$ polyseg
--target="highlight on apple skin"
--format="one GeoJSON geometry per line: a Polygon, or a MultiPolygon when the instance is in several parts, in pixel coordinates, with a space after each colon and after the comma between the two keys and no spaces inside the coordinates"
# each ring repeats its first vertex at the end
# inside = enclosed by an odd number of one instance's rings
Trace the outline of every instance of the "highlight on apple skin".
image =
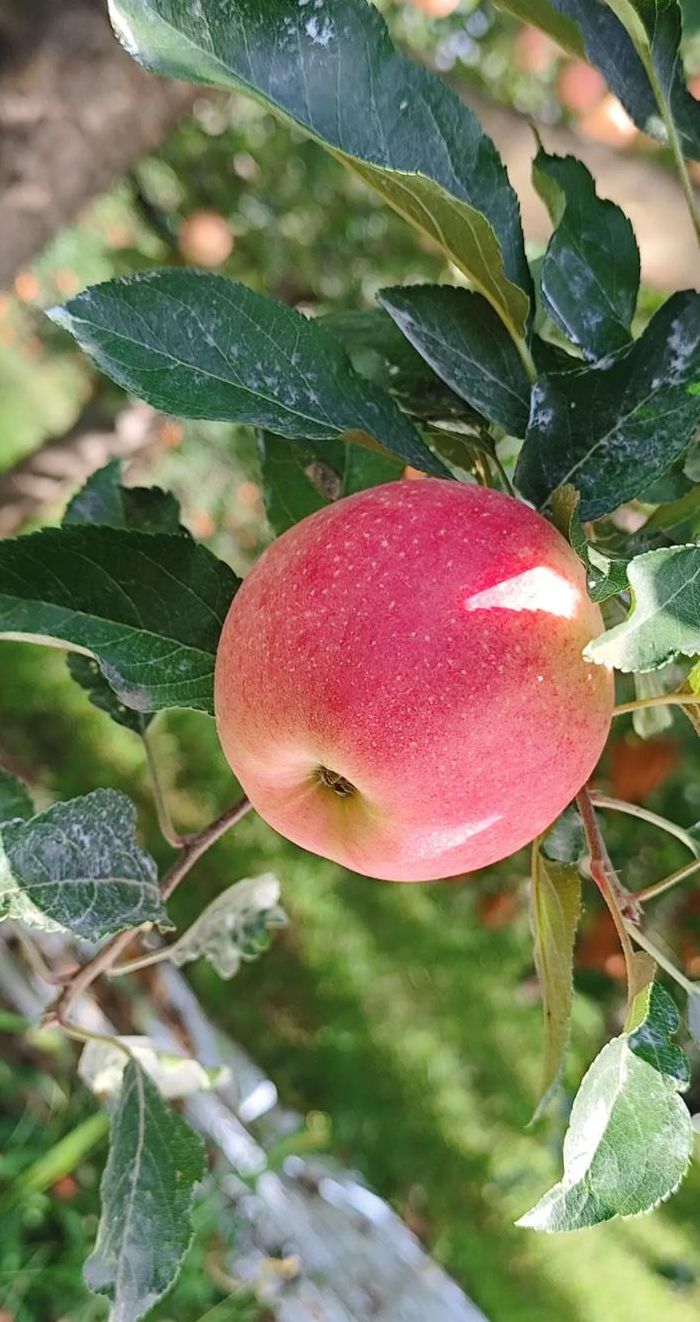
{"type": "Polygon", "coordinates": [[[563,538],[542,516],[515,499],[478,486],[431,478],[421,482],[392,482],[340,500],[297,524],[271,545],[245,580],[229,610],[216,659],[215,706],[220,742],[233,771],[261,817],[291,841],[365,875],[396,881],[432,880],[481,869],[519,849],[550,825],[592,773],[607,737],[613,705],[612,672],[583,660],[582,649],[603,627],[600,611],[587,596],[583,566],[563,538]]]}

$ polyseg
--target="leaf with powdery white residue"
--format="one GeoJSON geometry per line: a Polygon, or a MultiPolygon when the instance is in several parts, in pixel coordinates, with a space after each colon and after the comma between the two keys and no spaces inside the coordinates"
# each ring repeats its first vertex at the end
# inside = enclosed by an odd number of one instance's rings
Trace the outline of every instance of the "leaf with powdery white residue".
{"type": "Polygon", "coordinates": [[[639,253],[631,223],[618,206],[597,196],[593,179],[585,164],[571,156],[552,156],[540,149],[533,163],[533,182],[548,209],[555,228],[542,262],[541,287],[544,305],[555,324],[590,359],[598,359],[629,344],[639,285],[640,271],[639,253]]]}
{"type": "Polygon", "coordinates": [[[449,387],[485,417],[516,437],[524,436],[528,420],[531,388],[527,372],[512,340],[495,311],[482,295],[464,289],[447,286],[419,285],[381,290],[378,298],[407,339],[449,387]]]}
{"type": "Polygon", "coordinates": [[[534,950],[536,967],[542,995],[544,1018],[545,1041],[541,1095],[533,1120],[537,1119],[548,1105],[559,1083],[569,1036],[573,983],[573,958],[575,938],[581,911],[581,880],[576,868],[568,864],[552,861],[537,848],[534,852],[531,885],[531,914],[535,943],[534,950]]]}
{"type": "Polygon", "coordinates": [[[0,825],[15,819],[28,819],[34,815],[34,806],[29,791],[24,783],[10,773],[0,767],[0,825]]]}
{"type": "Polygon", "coordinates": [[[174,534],[144,533],[101,526],[74,526],[61,529],[48,528],[28,536],[0,542],[0,635],[78,650],[95,657],[111,688],[125,705],[145,713],[179,705],[212,712],[214,663],[223,622],[239,582],[228,566],[189,538],[174,534]]]}
{"type": "Polygon", "coordinates": [[[694,656],[700,651],[700,546],[669,547],[645,553],[631,561],[628,567],[628,577],[632,595],[632,606],[627,619],[590,642],[584,652],[588,659],[628,672],[642,672],[657,669],[677,655],[694,656]]]}
{"type": "Polygon", "coordinates": [[[577,1230],[617,1218],[638,1215],[651,1210],[673,1193],[686,1174],[692,1151],[691,1117],[679,1094],[687,1085],[689,1073],[684,1053],[670,1040],[680,1024],[673,1000],[654,982],[642,988],[634,1002],[627,1032],[607,1044],[589,1069],[574,1101],[564,1145],[564,1177],[517,1224],[546,1232],[577,1230]]]}
{"type": "Polygon", "coordinates": [[[421,420],[457,420],[468,425],[479,425],[479,415],[440,379],[406,339],[383,309],[376,307],[327,314],[319,319],[321,325],[330,330],[343,344],[358,374],[380,385],[394,397],[403,411],[421,420]]]}
{"type": "Polygon", "coordinates": [[[191,1211],[196,1187],[203,1177],[205,1168],[203,1143],[183,1119],[169,1109],[155,1084],[133,1059],[126,1066],[117,1104],[112,1117],[110,1151],[101,1186],[102,1211],[95,1248],[85,1267],[84,1276],[89,1289],[111,1298],[110,1322],[139,1322],[174,1283],[192,1239],[191,1211]]]}
{"type": "Polygon", "coordinates": [[[136,842],[136,811],[130,800],[120,792],[102,789],[77,799],[57,804],[26,822],[12,821],[0,827],[0,919],[18,919],[47,931],[68,930],[85,939],[94,940],[148,921],[171,927],[159,891],[156,863],[136,842]]]}
{"type": "Polygon", "coordinates": [[[322,325],[287,306],[228,279],[211,273],[168,269],[111,281],[92,287],[51,312],[52,319],[71,333],[107,376],[156,407],[178,416],[254,424],[291,440],[326,441],[350,434],[367,437],[414,466],[445,476],[446,471],[387,392],[356,374],[339,340],[322,325]]]}
{"type": "Polygon", "coordinates": [[[285,0],[197,0],[110,0],[109,10],[116,33],[132,56],[156,73],[244,91],[326,147],[330,153],[356,173],[405,219],[438,244],[522,339],[531,315],[531,280],[525,254],[518,201],[496,149],[474,115],[450,86],[428,69],[407,59],[392,46],[385,23],[374,4],[361,0],[314,0],[311,5],[285,0]]]}
{"type": "Polygon", "coordinates": [[[581,493],[581,517],[585,520],[600,518],[641,493],[685,453],[700,422],[700,294],[688,291],[673,295],[652,318],[641,337],[630,348],[581,371],[546,374],[534,386],[529,427],[516,470],[515,483],[525,497],[540,508],[548,506],[555,489],[570,483],[581,493]]]}
{"type": "Polygon", "coordinates": [[[207,958],[221,978],[230,979],[238,972],[241,962],[256,959],[268,946],[270,929],[286,926],[286,915],[280,904],[280,883],[272,873],[236,882],[207,906],[194,923],[168,950],[168,958],[179,967],[201,957],[207,958]]]}

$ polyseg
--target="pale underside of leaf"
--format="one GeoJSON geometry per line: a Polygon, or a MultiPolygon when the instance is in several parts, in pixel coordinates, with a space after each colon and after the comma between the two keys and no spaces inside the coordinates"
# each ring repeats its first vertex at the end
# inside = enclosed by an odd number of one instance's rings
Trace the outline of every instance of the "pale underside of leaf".
{"type": "Polygon", "coordinates": [[[581,910],[581,881],[576,868],[545,858],[538,849],[534,851],[532,886],[532,920],[535,937],[535,960],[543,1001],[545,1042],[541,1094],[533,1120],[539,1117],[553,1096],[561,1075],[569,1034],[573,985],[573,957],[575,937],[581,910]]]}

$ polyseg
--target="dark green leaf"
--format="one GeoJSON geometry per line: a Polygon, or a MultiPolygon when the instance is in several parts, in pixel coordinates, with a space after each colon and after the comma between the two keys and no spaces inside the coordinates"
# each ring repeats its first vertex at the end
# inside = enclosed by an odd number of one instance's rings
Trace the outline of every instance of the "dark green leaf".
{"type": "Polygon", "coordinates": [[[11,822],[0,828],[0,918],[17,918],[46,930],[66,929],[90,941],[149,921],[170,927],[160,895],[156,866],[152,858],[136,843],[136,811],[128,797],[114,790],[97,790],[87,796],[56,805],[26,822],[11,822]]]}
{"type": "Polygon", "coordinates": [[[590,359],[598,359],[627,345],[631,338],[630,328],[636,305],[640,272],[639,253],[630,221],[615,204],[598,198],[593,178],[584,164],[571,156],[563,157],[551,156],[540,149],[533,163],[533,179],[538,192],[547,206],[555,229],[547,248],[541,269],[541,286],[545,309],[558,327],[590,359]]]}
{"type": "Polygon", "coordinates": [[[192,1239],[191,1211],[195,1188],[204,1176],[204,1150],[200,1139],[179,1115],[169,1109],[152,1080],[133,1060],[128,1061],[118,1101],[112,1117],[110,1151],[101,1186],[102,1211],[95,1249],[85,1267],[85,1280],[91,1290],[108,1295],[112,1302],[111,1322],[138,1322],[171,1287],[192,1239]]]}
{"type": "Polygon", "coordinates": [[[609,5],[598,0],[552,0],[552,7],[544,0],[496,0],[499,6],[540,27],[572,53],[580,55],[582,46],[587,60],[601,71],[609,87],[618,97],[631,117],[641,130],[661,139],[665,136],[660,110],[649,75],[650,68],[672,117],[685,155],[700,157],[700,106],[687,89],[680,56],[681,12],[675,0],[638,0],[625,6],[629,30],[621,20],[622,4],[617,0],[609,5]],[[634,24],[637,49],[630,33],[634,24]],[[631,10],[637,11],[638,23],[631,16],[631,10]],[[557,11],[553,21],[551,7],[557,11]]]}
{"type": "MultiPolygon", "coordinates": [[[[157,488],[125,488],[121,481],[122,463],[116,459],[93,473],[70,503],[63,520],[63,526],[88,525],[96,524],[119,529],[132,529],[144,532],[178,533],[187,536],[191,534],[181,525],[179,503],[172,494],[157,488]]],[[[72,678],[86,691],[91,702],[118,723],[141,734],[153,717],[126,707],[111,687],[94,658],[75,653],[68,656],[68,668],[72,678]]]]}
{"type": "Polygon", "coordinates": [[[637,104],[637,79],[625,95],[634,99],[634,108],[630,110],[633,118],[647,131],[665,140],[669,137],[664,120],[672,118],[684,154],[694,157],[700,156],[700,106],[686,86],[681,56],[682,12],[677,0],[606,0],[611,9],[626,31],[639,58],[651,89],[651,100],[645,96],[643,104],[637,104]],[[639,111],[648,115],[644,122],[640,122],[639,111]]]}
{"type": "Polygon", "coordinates": [[[672,1194],[685,1175],[692,1151],[692,1128],[689,1113],[678,1092],[687,1083],[687,1073],[681,1062],[682,1053],[668,1039],[678,1026],[678,1017],[668,995],[653,982],[640,992],[634,1003],[631,1032],[614,1039],[605,1046],[584,1078],[574,1103],[564,1144],[564,1173],[562,1181],[547,1193],[517,1224],[545,1231],[576,1230],[613,1219],[648,1212],[672,1194]]]}
{"type": "Polygon", "coordinates": [[[404,467],[390,457],[355,444],[328,441],[321,446],[290,446],[279,438],[266,434],[261,439],[264,496],[268,519],[275,532],[279,534],[334,500],[378,484],[400,478],[404,467]]]}
{"type": "Polygon", "coordinates": [[[323,327],[286,306],[221,276],[184,270],[165,270],[108,282],[85,291],[50,315],[70,332],[107,375],[154,406],[179,416],[251,423],[291,439],[325,441],[350,432],[363,433],[414,465],[444,476],[446,472],[423,443],[414,426],[385,392],[357,376],[338,340],[323,327]]]}
{"type": "Polygon", "coordinates": [[[20,780],[0,767],[0,824],[18,819],[30,819],[34,814],[34,806],[28,789],[20,780]]]}
{"type": "Polygon", "coordinates": [[[381,194],[400,214],[440,244],[519,336],[525,336],[530,310],[530,277],[525,258],[518,202],[493,144],[456,93],[430,71],[407,60],[392,47],[383,18],[368,0],[344,0],[341,12],[334,0],[314,0],[312,8],[295,0],[237,0],[225,5],[212,0],[111,0],[110,11],[117,34],[133,57],[157,73],[244,90],[319,141],[381,194]]]}
{"type": "Polygon", "coordinates": [[[625,672],[642,672],[656,669],[677,655],[694,656],[700,652],[700,546],[666,548],[646,553],[632,560],[627,568],[632,597],[632,606],[627,619],[590,642],[584,652],[590,659],[616,668],[625,672]]]}
{"type": "Polygon", "coordinates": [[[156,487],[143,488],[123,486],[121,480],[122,465],[118,459],[94,472],[68,505],[62,526],[93,524],[145,532],[178,533],[189,536],[188,531],[181,525],[179,503],[173,494],[156,487]]]}
{"type": "Polygon", "coordinates": [[[600,603],[626,590],[628,586],[627,573],[628,561],[605,553],[597,544],[587,542],[578,513],[580,496],[574,487],[568,484],[553,492],[551,504],[554,520],[562,533],[567,538],[586,569],[586,578],[588,593],[593,601],[600,603]]]}
{"type": "Polygon", "coordinates": [[[144,713],[178,705],[212,712],[214,661],[222,625],[239,581],[231,570],[203,547],[180,535],[148,534],[95,526],[44,530],[29,536],[0,543],[0,635],[81,649],[97,659],[109,683],[124,704],[144,713]]]}
{"type": "Polygon", "coordinates": [[[484,297],[461,288],[425,285],[382,290],[378,296],[382,304],[404,335],[444,382],[485,417],[516,437],[524,436],[527,426],[530,398],[530,383],[527,372],[511,338],[494,310],[484,297]]]}
{"type": "Polygon", "coordinates": [[[576,808],[571,804],[559,817],[544,837],[541,844],[541,851],[547,860],[574,865],[578,863],[585,851],[585,837],[580,816],[576,808]]]}
{"type": "Polygon", "coordinates": [[[71,678],[83,688],[92,704],[109,716],[117,723],[140,735],[146,730],[153,719],[154,713],[144,713],[128,707],[121,701],[104,676],[97,661],[92,657],[79,653],[70,653],[67,658],[68,668],[71,678]]]}
{"type": "Polygon", "coordinates": [[[569,864],[551,861],[538,848],[534,854],[533,874],[531,884],[531,913],[535,943],[534,947],[535,961],[543,1002],[545,1044],[540,1098],[534,1118],[538,1118],[553,1096],[560,1078],[568,1042],[573,990],[573,963],[574,945],[581,909],[581,881],[577,869],[569,864]]]}
{"type": "Polygon", "coordinates": [[[628,350],[581,371],[540,377],[533,390],[530,424],[516,471],[516,484],[526,498],[541,507],[546,506],[557,487],[571,483],[581,492],[581,517],[595,520],[641,493],[686,450],[700,421],[700,295],[691,291],[674,294],[653,317],[640,339],[628,350]]]}
{"type": "Polygon", "coordinates": [[[380,307],[328,314],[319,319],[343,344],[356,371],[391,393],[404,411],[421,420],[458,421],[477,425],[480,421],[479,415],[462,399],[445,385],[407,341],[386,313],[380,307]]]}

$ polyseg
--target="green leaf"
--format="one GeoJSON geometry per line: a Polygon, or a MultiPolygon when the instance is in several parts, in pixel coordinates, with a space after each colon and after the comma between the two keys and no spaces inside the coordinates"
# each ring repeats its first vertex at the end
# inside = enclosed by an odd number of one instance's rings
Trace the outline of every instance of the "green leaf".
{"type": "Polygon", "coordinates": [[[628,350],[581,371],[554,374],[540,378],[533,389],[530,423],[516,471],[516,484],[525,497],[540,508],[547,506],[558,485],[572,484],[581,492],[581,515],[585,520],[601,517],[642,492],[685,452],[700,421],[700,294],[688,291],[673,295],[652,318],[641,337],[628,350]]]}
{"type": "Polygon", "coordinates": [[[548,155],[540,148],[533,164],[533,181],[548,210],[555,228],[544,257],[541,272],[541,288],[545,309],[559,329],[593,361],[629,345],[639,285],[640,271],[639,253],[631,224],[619,207],[597,197],[593,178],[584,164],[571,156],[561,157],[548,155]]]}
{"type": "MultiPolygon", "coordinates": [[[[126,488],[121,483],[122,463],[116,459],[92,474],[70,503],[63,520],[63,526],[98,525],[121,529],[191,535],[181,523],[179,502],[172,494],[157,488],[126,488]]],[[[67,659],[70,676],[86,691],[91,702],[117,723],[141,735],[152,719],[152,715],[137,712],[124,704],[111,687],[94,658],[73,652],[67,659]]]]}
{"type": "Polygon", "coordinates": [[[638,123],[638,113],[649,111],[646,121],[639,125],[655,136],[666,139],[668,135],[665,120],[670,118],[679,137],[683,152],[691,157],[700,155],[700,107],[686,86],[681,56],[682,12],[676,0],[607,0],[609,6],[626,31],[639,58],[651,90],[653,109],[646,97],[643,106],[636,104],[637,80],[626,95],[635,97],[635,107],[629,112],[638,123]]]}
{"type": "Polygon", "coordinates": [[[573,1105],[564,1146],[564,1176],[517,1224],[544,1231],[567,1231],[593,1226],[620,1216],[627,1217],[650,1211],[674,1192],[687,1172],[693,1142],[690,1115],[678,1092],[687,1085],[687,1061],[669,1038],[679,1025],[678,1014],[668,994],[654,982],[641,991],[634,1002],[631,1030],[607,1043],[586,1074],[573,1105]]]}
{"type": "Polygon", "coordinates": [[[572,485],[568,484],[555,490],[551,502],[554,522],[569,542],[586,569],[587,592],[593,601],[600,603],[626,590],[628,586],[627,573],[628,560],[607,554],[599,545],[587,542],[578,513],[580,495],[572,485]]]}
{"type": "Polygon", "coordinates": [[[665,136],[659,106],[650,75],[658,85],[685,154],[692,157],[700,157],[700,106],[687,89],[680,55],[681,11],[675,0],[637,0],[635,4],[610,0],[609,5],[596,0],[552,0],[552,6],[544,0],[496,0],[499,6],[540,27],[573,54],[581,54],[601,71],[610,89],[615,93],[639,128],[657,138],[665,136]],[[552,7],[556,10],[555,19],[551,13],[552,7]],[[634,28],[635,40],[629,35],[634,28]]]}
{"type": "Polygon", "coordinates": [[[527,372],[512,340],[498,316],[484,297],[461,288],[424,285],[381,290],[378,298],[403,334],[445,383],[488,419],[515,437],[524,437],[528,420],[531,388],[527,372]]]}
{"type": "MultiPolygon", "coordinates": [[[[652,738],[673,727],[673,713],[670,707],[662,705],[640,708],[632,713],[632,722],[635,733],[642,739],[652,738]]],[[[667,685],[662,674],[657,671],[635,674],[633,678],[636,699],[643,700],[661,696],[667,692],[667,685]]]]}
{"type": "Polygon", "coordinates": [[[627,569],[633,604],[626,620],[591,641],[584,651],[589,659],[628,672],[642,672],[657,669],[678,654],[694,657],[700,650],[700,546],[665,548],[645,553],[631,561],[627,569]]]}
{"type": "Polygon", "coordinates": [[[112,281],[88,289],[51,314],[112,379],[156,407],[179,416],[251,423],[291,439],[325,441],[353,432],[366,435],[415,466],[445,476],[445,470],[425,446],[415,428],[386,393],[357,376],[337,339],[319,324],[280,303],[221,276],[186,270],[163,270],[112,281]]]}
{"type": "Polygon", "coordinates": [[[561,814],[543,838],[540,847],[545,858],[554,862],[576,865],[584,854],[586,845],[582,822],[578,812],[573,803],[561,814]]]}
{"type": "Polygon", "coordinates": [[[531,912],[535,944],[534,948],[535,962],[543,1000],[545,1046],[540,1099],[533,1120],[538,1118],[549,1103],[559,1083],[568,1042],[573,991],[573,958],[575,938],[581,911],[581,881],[577,869],[566,863],[554,862],[538,849],[534,854],[531,888],[531,912]]]}
{"type": "Polygon", "coordinates": [[[446,386],[408,342],[388,315],[381,307],[328,314],[319,319],[320,324],[330,330],[343,344],[356,372],[390,392],[404,411],[421,420],[457,421],[478,426],[480,418],[466,402],[446,386]]]}
{"type": "Polygon", "coordinates": [[[119,529],[130,529],[143,532],[177,533],[190,537],[189,531],[182,525],[179,503],[173,494],[156,487],[124,487],[121,480],[122,468],[121,461],[115,460],[93,473],[69,503],[63,521],[63,526],[86,525],[97,524],[119,529]]]}
{"type": "Polygon", "coordinates": [[[84,651],[97,659],[111,687],[125,705],[145,713],[179,705],[212,712],[214,661],[221,629],[238,581],[230,569],[205,549],[182,535],[147,534],[95,526],[51,529],[0,543],[0,637],[22,638],[84,651]]]}
{"type": "Polygon", "coordinates": [[[269,942],[268,931],[286,926],[286,915],[280,904],[280,883],[272,873],[236,882],[215,898],[192,925],[168,950],[168,958],[179,967],[203,957],[209,961],[222,979],[230,979],[237,973],[242,962],[252,961],[267,949],[269,942]]]}
{"type": "Polygon", "coordinates": [[[393,458],[357,445],[340,442],[327,442],[322,446],[290,446],[283,440],[266,433],[261,439],[264,497],[268,519],[273,529],[278,535],[301,520],[336,499],[384,482],[400,479],[403,469],[393,458]]]}
{"type": "Polygon", "coordinates": [[[132,56],[155,72],[194,81],[244,90],[323,145],[375,189],[401,215],[436,242],[494,306],[514,333],[524,338],[530,313],[531,281],[525,258],[518,203],[495,147],[457,94],[426,68],[412,63],[392,47],[383,18],[368,0],[344,0],[341,12],[334,0],[315,0],[312,8],[295,0],[198,0],[110,0],[110,12],[116,33],[132,56]]]}
{"type": "Polygon", "coordinates": [[[139,735],[143,734],[153,720],[155,713],[145,713],[126,706],[121,700],[105,678],[97,661],[92,657],[79,653],[70,653],[67,658],[68,671],[71,677],[86,693],[91,703],[117,723],[139,735]]]}
{"type": "Polygon", "coordinates": [[[120,792],[104,789],[55,806],[25,822],[11,821],[0,828],[0,919],[15,918],[48,931],[65,929],[88,940],[96,940],[125,928],[151,922],[170,927],[160,894],[155,862],[136,842],[136,811],[130,800],[120,792]]]}
{"type": "Polygon", "coordinates": [[[85,1282],[92,1291],[108,1295],[112,1302],[111,1322],[139,1322],[174,1283],[192,1239],[191,1210],[196,1185],[202,1180],[205,1168],[203,1143],[179,1115],[171,1112],[148,1075],[132,1059],[126,1067],[119,1099],[112,1117],[110,1151],[101,1186],[102,1211],[95,1249],[85,1266],[85,1282]]]}
{"type": "Polygon", "coordinates": [[[555,0],[551,3],[547,0],[497,0],[497,7],[511,14],[525,24],[530,24],[540,28],[547,33],[566,51],[580,58],[584,58],[584,45],[581,31],[575,23],[559,10],[555,0]]]}
{"type": "Polygon", "coordinates": [[[0,825],[18,819],[27,820],[33,816],[35,810],[30,793],[24,783],[10,773],[0,767],[0,825]]]}

